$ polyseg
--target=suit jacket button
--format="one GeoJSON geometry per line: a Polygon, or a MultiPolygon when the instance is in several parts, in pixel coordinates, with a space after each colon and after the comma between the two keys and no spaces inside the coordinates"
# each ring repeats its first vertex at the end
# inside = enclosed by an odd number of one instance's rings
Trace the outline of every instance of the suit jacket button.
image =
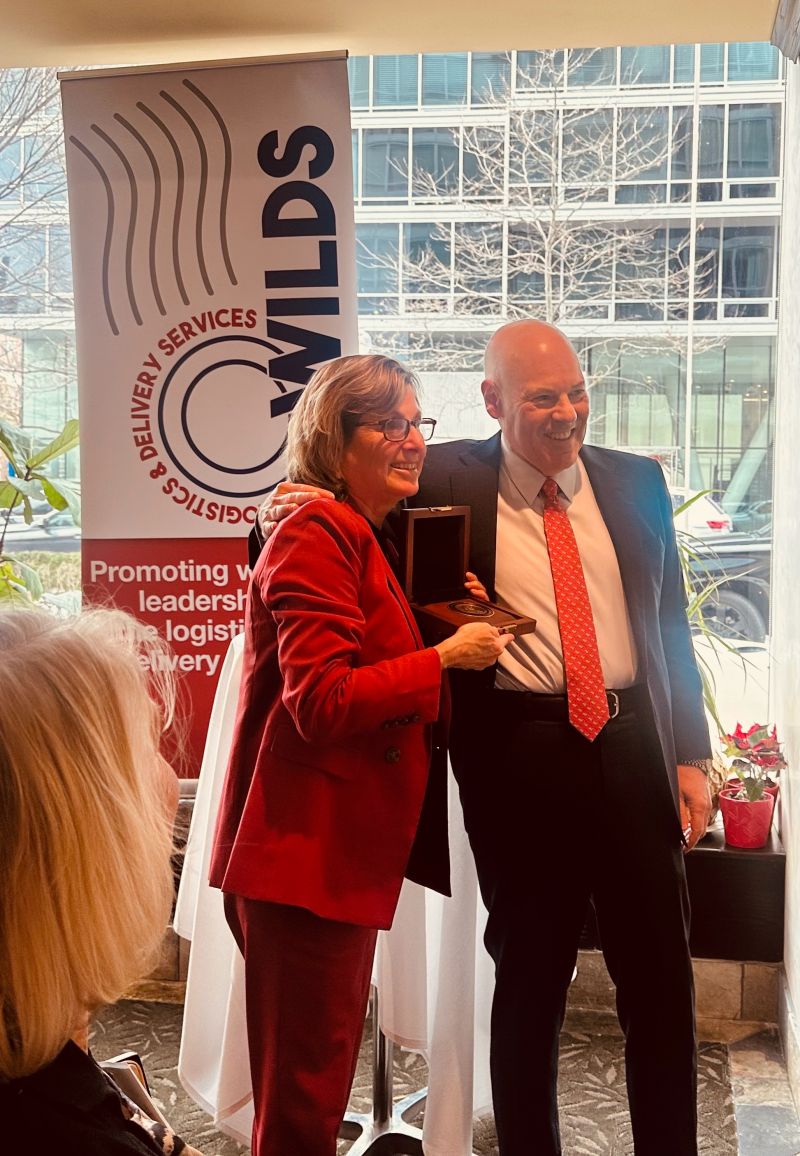
{"type": "Polygon", "coordinates": [[[396,763],[401,759],[401,752],[399,748],[393,746],[386,749],[384,757],[386,762],[391,764],[396,763]]]}

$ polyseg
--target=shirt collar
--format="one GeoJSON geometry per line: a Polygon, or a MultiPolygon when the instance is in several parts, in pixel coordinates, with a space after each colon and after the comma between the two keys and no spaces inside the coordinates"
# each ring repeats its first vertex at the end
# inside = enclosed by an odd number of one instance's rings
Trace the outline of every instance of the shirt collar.
{"type": "MultiPolygon", "coordinates": [[[[501,439],[502,452],[501,467],[506,470],[513,483],[529,506],[533,506],[536,502],[546,475],[511,449],[503,435],[501,439]]],[[[581,470],[579,460],[569,467],[553,476],[568,503],[572,501],[581,486],[581,470]]]]}

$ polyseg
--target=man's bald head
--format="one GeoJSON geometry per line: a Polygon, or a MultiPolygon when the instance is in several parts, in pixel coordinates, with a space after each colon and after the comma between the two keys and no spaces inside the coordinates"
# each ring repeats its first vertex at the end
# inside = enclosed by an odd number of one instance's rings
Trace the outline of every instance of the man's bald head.
{"type": "Polygon", "coordinates": [[[487,380],[496,382],[503,377],[505,371],[513,370],[522,363],[526,373],[534,373],[538,366],[544,366],[555,357],[573,361],[577,376],[582,377],[577,356],[568,338],[556,326],[537,320],[525,319],[505,324],[494,333],[487,344],[484,359],[484,373],[487,380]]]}
{"type": "Polygon", "coordinates": [[[540,321],[524,320],[502,326],[490,339],[485,352],[485,375],[482,390],[487,411],[498,420],[509,448],[550,477],[575,463],[585,436],[589,406],[583,375],[576,352],[566,336],[556,327],[540,321]]]}

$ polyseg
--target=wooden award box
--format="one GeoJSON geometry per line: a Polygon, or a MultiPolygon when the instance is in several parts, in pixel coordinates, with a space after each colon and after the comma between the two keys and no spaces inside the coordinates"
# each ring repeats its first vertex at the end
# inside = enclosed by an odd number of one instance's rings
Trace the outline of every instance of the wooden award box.
{"type": "Polygon", "coordinates": [[[407,508],[404,512],[405,525],[400,544],[400,572],[402,585],[426,641],[436,642],[450,635],[461,626],[469,622],[485,622],[509,633],[524,634],[535,630],[535,620],[493,603],[471,598],[464,587],[469,551],[470,506],[450,506],[449,507],[407,508]]]}

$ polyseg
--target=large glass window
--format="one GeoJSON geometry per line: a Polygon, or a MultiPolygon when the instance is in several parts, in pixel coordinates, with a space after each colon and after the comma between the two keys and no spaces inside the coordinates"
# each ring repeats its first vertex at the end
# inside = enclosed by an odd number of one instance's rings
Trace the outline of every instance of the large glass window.
{"type": "Polygon", "coordinates": [[[706,84],[712,84],[721,83],[724,78],[724,44],[702,44],[700,48],[700,82],[706,84]]]}
{"type": "Polygon", "coordinates": [[[619,127],[619,148],[617,165],[624,173],[628,160],[638,179],[660,180],[666,178],[669,155],[669,114],[666,108],[625,108],[620,110],[619,127]]]}
{"type": "MultiPolygon", "coordinates": [[[[22,424],[44,444],[60,430],[68,419],[77,417],[77,378],[75,360],[74,336],[70,333],[53,331],[39,334],[25,334],[23,341],[23,368],[26,384],[23,402],[22,424]]],[[[78,473],[77,449],[62,459],[58,459],[45,471],[59,477],[76,477],[78,473]]]]}
{"type": "Polygon", "coordinates": [[[560,324],[578,347],[592,384],[592,440],[651,456],[661,462],[672,484],[689,493],[711,486],[737,508],[771,497],[770,433],[777,284],[777,253],[784,98],[779,56],[767,45],[685,44],[418,56],[419,112],[403,113],[396,82],[377,119],[374,61],[357,88],[364,103],[369,79],[369,114],[353,111],[362,151],[357,159],[362,191],[356,213],[390,229],[369,236],[370,258],[359,256],[359,295],[364,347],[396,353],[421,371],[430,407],[444,436],[483,436],[493,429],[480,399],[481,355],[496,326],[518,317],[539,317],[560,324]]]}
{"type": "Polygon", "coordinates": [[[457,311],[470,312],[473,308],[477,313],[497,311],[502,287],[502,226],[496,222],[460,222],[455,225],[454,255],[455,259],[455,288],[460,297],[456,304],[457,311]]]}
{"type": "Polygon", "coordinates": [[[591,440],[611,448],[626,448],[659,459],[670,482],[679,482],[680,442],[683,419],[686,364],[685,351],[681,343],[671,343],[656,338],[644,346],[640,341],[635,348],[620,340],[588,341],[584,352],[592,400],[591,440]]]}
{"type": "Polygon", "coordinates": [[[617,50],[613,48],[579,48],[568,50],[568,82],[571,87],[607,86],[616,84],[617,74],[617,50]]]}
{"type": "Polygon", "coordinates": [[[419,197],[449,197],[457,195],[459,187],[459,131],[453,128],[425,128],[414,128],[412,132],[413,156],[413,169],[412,192],[419,197]]]}
{"type": "Polygon", "coordinates": [[[46,269],[46,229],[32,225],[6,224],[0,231],[0,297],[4,311],[9,313],[28,314],[39,313],[45,311],[46,269]]]}
{"type": "Polygon", "coordinates": [[[19,201],[21,197],[21,180],[22,164],[21,141],[13,140],[3,146],[0,150],[0,205],[5,201],[19,201]]]}
{"type": "Polygon", "coordinates": [[[508,240],[508,287],[509,297],[516,303],[544,300],[545,294],[544,264],[542,250],[542,238],[533,228],[521,223],[509,227],[508,240]]]}
{"type": "Polygon", "coordinates": [[[779,53],[777,48],[764,42],[741,42],[728,44],[728,81],[733,82],[776,79],[779,75],[779,53]]]}
{"type": "Polygon", "coordinates": [[[572,301],[601,298],[611,299],[614,268],[614,242],[608,231],[588,225],[576,225],[567,234],[563,248],[563,274],[565,296],[572,301]]]}
{"type": "Polygon", "coordinates": [[[671,180],[684,182],[691,179],[692,169],[692,151],[693,121],[692,108],[683,106],[675,106],[672,111],[672,137],[671,180]]]}
{"type": "Polygon", "coordinates": [[[563,50],[543,51],[517,51],[517,72],[516,83],[518,89],[544,89],[562,86],[564,79],[564,58],[565,54],[563,50]]]}
{"type": "Polygon", "coordinates": [[[725,509],[734,514],[749,503],[771,499],[771,467],[770,452],[775,343],[774,338],[733,337],[726,342],[712,348],[695,349],[693,365],[692,457],[690,482],[693,488],[710,488],[718,492],[725,509]]]}
{"type": "Polygon", "coordinates": [[[376,107],[396,107],[415,106],[418,101],[417,76],[418,59],[416,55],[396,55],[394,56],[378,56],[373,59],[373,102],[376,107]]]}
{"type": "Polygon", "coordinates": [[[673,65],[673,79],[675,84],[690,84],[694,82],[695,62],[695,45],[675,45],[673,50],[674,54],[673,65]]]}
{"type": "Polygon", "coordinates": [[[642,47],[623,47],[620,51],[620,82],[624,85],[660,85],[669,83],[670,73],[670,47],[665,45],[642,47]]]}
{"type": "Polygon", "coordinates": [[[510,85],[511,58],[509,53],[473,53],[471,64],[471,99],[473,103],[482,103],[507,99],[510,85]]]}
{"type": "Polygon", "coordinates": [[[774,260],[776,237],[774,228],[770,226],[738,226],[723,228],[722,297],[731,298],[768,297],[773,295],[774,260]]]}
{"type": "Polygon", "coordinates": [[[396,297],[399,283],[398,269],[399,261],[399,225],[392,223],[358,224],[356,228],[357,250],[357,274],[359,295],[372,295],[359,298],[359,310],[368,313],[397,312],[398,303],[396,297]]]}
{"type": "Polygon", "coordinates": [[[622,227],[619,233],[616,249],[616,294],[617,298],[646,300],[657,303],[656,313],[663,317],[663,301],[665,296],[666,250],[667,232],[664,228],[653,229],[622,227]]]}
{"type": "Polygon", "coordinates": [[[550,110],[537,110],[512,111],[510,118],[510,135],[509,181],[512,186],[523,185],[526,193],[530,192],[530,186],[542,183],[550,187],[558,168],[558,115],[550,110]]]}
{"type": "MultiPolygon", "coordinates": [[[[54,225],[49,227],[48,234],[49,247],[48,254],[48,266],[49,288],[51,296],[58,298],[69,298],[73,291],[70,242],[69,231],[67,225],[54,225]]],[[[55,303],[51,302],[51,310],[55,303]]]]}
{"type": "Polygon", "coordinates": [[[351,134],[352,166],[352,178],[354,198],[358,198],[360,194],[359,177],[359,133],[357,129],[352,129],[351,134]]]}
{"type": "Polygon", "coordinates": [[[364,129],[362,147],[363,168],[362,183],[363,197],[382,200],[395,199],[408,199],[408,129],[402,128],[364,129]]]}
{"type": "Polygon", "coordinates": [[[369,69],[370,61],[369,57],[356,57],[350,56],[348,60],[348,73],[351,108],[356,109],[368,108],[369,103],[369,69]]]}
{"type": "Polygon", "coordinates": [[[466,103],[467,87],[467,56],[464,52],[457,54],[425,54],[422,58],[422,100],[425,105],[453,104],[458,105],[466,103]]]}
{"type": "Polygon", "coordinates": [[[700,112],[700,131],[698,165],[698,177],[703,178],[718,178],[722,176],[723,170],[724,142],[724,105],[701,105],[700,112]]]}
{"type": "Polygon", "coordinates": [[[415,294],[434,294],[450,292],[451,245],[449,229],[433,222],[415,223],[404,224],[404,292],[415,294]]]}
{"type": "Polygon", "coordinates": [[[566,185],[579,184],[595,185],[609,182],[612,174],[614,129],[613,112],[607,108],[569,111],[563,115],[562,178],[566,185]]]}
{"type": "Polygon", "coordinates": [[[502,199],[504,188],[503,175],[505,171],[505,144],[503,129],[487,126],[479,126],[472,130],[465,130],[463,146],[463,195],[469,199],[496,200],[502,199]]]}
{"type": "Polygon", "coordinates": [[[729,106],[728,167],[728,178],[766,177],[778,175],[780,148],[780,105],[773,103],[735,104],[729,106]]]}
{"type": "Polygon", "coordinates": [[[703,319],[709,316],[716,316],[716,302],[713,306],[713,312],[704,309],[703,304],[710,299],[716,299],[719,295],[719,284],[720,228],[716,225],[707,225],[697,231],[695,239],[695,294],[701,304],[696,317],[703,319]]]}

